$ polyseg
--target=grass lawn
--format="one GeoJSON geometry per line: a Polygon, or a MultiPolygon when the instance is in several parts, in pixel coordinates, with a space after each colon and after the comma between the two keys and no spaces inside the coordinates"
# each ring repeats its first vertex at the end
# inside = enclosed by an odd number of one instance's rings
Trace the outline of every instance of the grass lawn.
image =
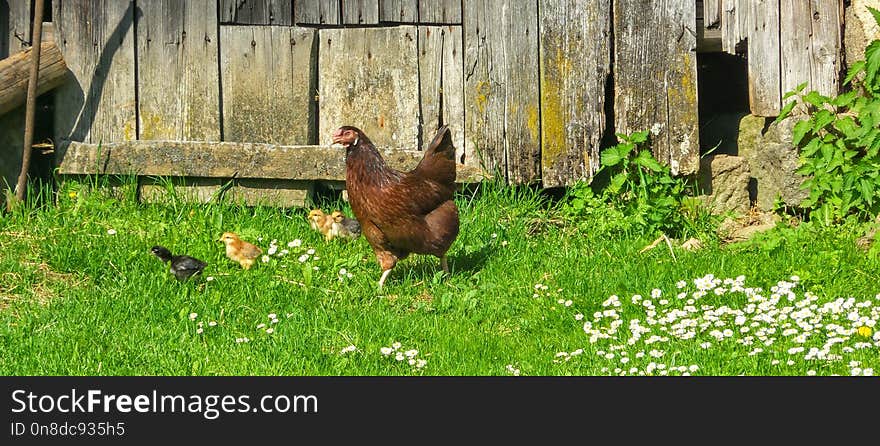
{"type": "MultiPolygon", "coordinates": [[[[661,246],[639,253],[657,234],[609,235],[558,217],[539,193],[487,185],[479,192],[458,195],[462,232],[450,251],[451,277],[442,276],[436,258],[415,256],[398,263],[381,293],[376,288],[380,270],[365,239],[326,242],[307,225],[305,209],[251,208],[229,204],[189,205],[170,200],[163,205],[148,205],[94,191],[85,183],[65,183],[56,205],[0,215],[0,375],[538,375],[687,374],[696,375],[840,375],[880,373],[880,337],[874,324],[880,317],[878,258],[855,247],[854,241],[865,229],[854,225],[830,228],[803,223],[795,229],[779,229],[750,242],[726,245],[709,238],[704,249],[691,252],[661,246]],[[148,250],[159,243],[177,254],[190,254],[209,262],[201,280],[178,283],[148,250]],[[268,251],[274,240],[278,250],[248,271],[225,258],[219,235],[231,230],[268,251]]],[[[324,209],[338,206],[351,215],[343,203],[324,203],[324,209]]]]}

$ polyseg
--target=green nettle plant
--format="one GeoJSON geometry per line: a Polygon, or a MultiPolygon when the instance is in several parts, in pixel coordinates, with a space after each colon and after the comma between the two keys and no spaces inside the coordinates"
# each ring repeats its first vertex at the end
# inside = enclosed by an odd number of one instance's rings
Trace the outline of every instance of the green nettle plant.
{"type": "Polygon", "coordinates": [[[600,157],[600,168],[597,173],[604,172],[610,179],[597,195],[586,183],[573,187],[563,205],[563,212],[571,215],[600,217],[604,222],[604,229],[612,232],[633,229],[644,231],[661,231],[667,234],[678,235],[688,232],[697,232],[695,224],[701,212],[694,204],[685,179],[673,176],[668,166],[664,166],[655,159],[650,150],[649,131],[642,131],[631,135],[617,134],[619,141],[617,145],[603,150],[600,157]]]}
{"type": "MultiPolygon", "coordinates": [[[[811,192],[801,206],[810,212],[811,217],[828,224],[835,223],[854,216],[860,219],[870,219],[880,211],[880,135],[880,40],[875,40],[866,48],[864,60],[853,63],[842,85],[850,86],[849,91],[832,98],[813,91],[804,94],[806,82],[785,95],[784,99],[796,97],[784,107],[776,121],[779,122],[791,115],[793,111],[804,111],[806,116],[793,127],[793,143],[800,148],[801,167],[796,172],[806,177],[801,187],[811,192]]],[[[880,10],[869,8],[876,21],[880,25],[880,10]]]]}

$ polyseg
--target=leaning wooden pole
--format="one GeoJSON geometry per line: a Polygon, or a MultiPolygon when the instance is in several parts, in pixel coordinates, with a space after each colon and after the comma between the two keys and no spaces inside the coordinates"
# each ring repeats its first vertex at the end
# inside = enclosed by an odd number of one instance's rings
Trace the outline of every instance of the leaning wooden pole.
{"type": "Polygon", "coordinates": [[[31,47],[34,48],[26,101],[24,138],[21,170],[17,182],[15,194],[17,201],[23,202],[27,181],[28,172],[30,165],[33,140],[36,96],[40,61],[42,34],[42,25],[44,0],[35,0],[34,7],[34,14],[31,47]]]}

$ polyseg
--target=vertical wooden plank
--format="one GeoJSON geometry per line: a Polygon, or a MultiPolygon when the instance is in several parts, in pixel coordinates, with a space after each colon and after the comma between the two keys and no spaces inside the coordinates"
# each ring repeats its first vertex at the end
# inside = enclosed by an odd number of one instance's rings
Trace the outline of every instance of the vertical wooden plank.
{"type": "Polygon", "coordinates": [[[320,91],[319,110],[319,142],[328,144],[333,131],[341,125],[352,125],[363,130],[377,147],[385,147],[414,149],[418,147],[419,102],[417,28],[413,26],[337,29],[320,29],[319,68],[319,87],[320,91]]]}
{"type": "Polygon", "coordinates": [[[749,4],[748,64],[750,105],[752,115],[769,117],[777,116],[781,108],[780,37],[780,12],[778,0],[752,0],[749,4]]]}
{"type": "Polygon", "coordinates": [[[53,6],[56,40],[61,49],[70,72],[71,79],[56,91],[55,124],[56,163],[61,163],[68,141],[78,141],[93,143],[112,142],[136,139],[135,69],[133,20],[135,15],[134,2],[115,0],[54,0],[53,6]]]}
{"type": "Polygon", "coordinates": [[[839,82],[839,74],[841,67],[842,38],[841,33],[841,6],[838,0],[810,0],[810,9],[812,21],[811,45],[812,53],[811,74],[812,88],[825,96],[834,96],[838,94],[839,82]]]}
{"type": "Polygon", "coordinates": [[[342,18],[343,24],[375,24],[379,22],[379,0],[341,0],[342,18]]]}
{"type": "Polygon", "coordinates": [[[294,22],[297,24],[322,25],[335,25],[341,23],[340,0],[294,0],[294,22]]]}
{"type": "Polygon", "coordinates": [[[494,170],[510,183],[530,183],[540,178],[540,132],[538,42],[538,18],[536,2],[505,2],[500,4],[491,0],[470,0],[464,3],[465,61],[465,88],[466,152],[477,156],[485,169],[494,170]]]}
{"type": "Polygon", "coordinates": [[[449,126],[456,149],[456,158],[459,163],[476,164],[476,158],[467,155],[464,144],[464,91],[462,31],[461,26],[419,26],[419,49],[420,109],[421,122],[420,124],[421,146],[424,150],[433,138],[441,123],[449,126]]]}
{"type": "Polygon", "coordinates": [[[217,2],[213,0],[192,0],[185,2],[174,0],[138,0],[138,8],[144,13],[138,20],[137,46],[138,52],[138,81],[139,139],[201,140],[220,141],[220,88],[218,54],[217,2]]]}
{"type": "MultiPolygon", "coordinates": [[[[220,21],[224,24],[245,24],[268,25],[291,25],[293,17],[293,0],[220,0],[221,16],[220,21]]],[[[206,14],[211,13],[206,10],[206,14]]]]}
{"type": "Polygon", "coordinates": [[[640,0],[614,0],[614,65],[616,132],[628,133],[650,130],[654,155],[662,162],[670,166],[672,173],[678,175],[689,175],[698,171],[699,157],[696,46],[696,15],[694,2],[690,0],[670,0],[663,2],[640,0]]]}
{"type": "Polygon", "coordinates": [[[611,13],[609,2],[591,2],[583,5],[577,0],[540,0],[541,102],[541,145],[542,179],[545,188],[570,185],[579,180],[590,180],[599,165],[599,147],[605,125],[605,89],[607,78],[610,74],[610,38],[611,13]]]}
{"type": "Polygon", "coordinates": [[[703,0],[703,22],[705,28],[716,28],[720,24],[721,16],[721,0],[703,0]]]}
{"type": "Polygon", "coordinates": [[[9,56],[10,23],[10,13],[8,5],[5,1],[0,0],[0,60],[9,56]]]}
{"type": "Polygon", "coordinates": [[[738,32],[738,39],[743,40],[748,38],[751,21],[750,19],[751,11],[749,4],[749,0],[736,0],[736,8],[738,32]]]}
{"type": "Polygon", "coordinates": [[[316,62],[313,51],[314,29],[291,27],[257,26],[222,26],[220,30],[221,46],[221,86],[223,93],[222,121],[225,141],[273,143],[292,145],[312,144],[314,140],[313,111],[314,92],[316,88],[314,74],[316,62]]]}
{"type": "Polygon", "coordinates": [[[418,22],[418,0],[380,0],[379,3],[380,8],[379,15],[380,22],[387,23],[413,23],[418,22]]]}
{"type": "Polygon", "coordinates": [[[722,44],[722,50],[729,54],[736,54],[736,47],[741,41],[739,32],[738,13],[738,0],[722,0],[721,24],[722,44]]]}
{"type": "Polygon", "coordinates": [[[812,0],[780,0],[780,32],[785,38],[780,40],[780,49],[781,93],[784,94],[795,89],[800,84],[804,82],[811,83],[811,38],[812,14],[810,4],[812,0]]]}
{"type": "MultiPolygon", "coordinates": [[[[458,24],[462,23],[462,2],[459,0],[418,0],[418,5],[419,21],[422,23],[445,24],[458,24]]],[[[523,8],[531,8],[527,5],[518,4],[525,2],[520,1],[512,2],[507,1],[494,3],[496,8],[506,7],[523,8]],[[515,3],[519,5],[506,5],[501,3],[515,3]]],[[[463,3],[469,4],[470,0],[467,0],[463,3]]],[[[468,8],[472,5],[466,5],[468,8]]]]}
{"type": "Polygon", "coordinates": [[[30,46],[32,21],[31,20],[31,0],[11,0],[7,2],[9,16],[5,35],[6,43],[0,50],[5,53],[0,55],[3,58],[24,50],[30,46]]]}
{"type": "Polygon", "coordinates": [[[722,18],[727,20],[727,25],[722,21],[722,33],[728,34],[724,37],[723,50],[730,54],[739,55],[743,56],[744,46],[738,49],[742,52],[737,54],[737,46],[742,43],[747,41],[749,25],[749,9],[748,0],[724,0],[727,13],[727,17],[722,18]]]}

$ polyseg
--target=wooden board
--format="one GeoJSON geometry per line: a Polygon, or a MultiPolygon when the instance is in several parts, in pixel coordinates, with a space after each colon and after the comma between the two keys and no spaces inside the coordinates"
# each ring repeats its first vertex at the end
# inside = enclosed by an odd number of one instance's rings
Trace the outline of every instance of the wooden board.
{"type": "Polygon", "coordinates": [[[102,142],[107,143],[135,139],[137,135],[135,92],[135,42],[133,28],[133,21],[135,13],[134,2],[115,0],[67,0],[53,2],[53,15],[55,26],[55,37],[70,71],[70,79],[56,91],[55,125],[56,161],[62,161],[67,143],[71,141],[102,142]]]}
{"type": "Polygon", "coordinates": [[[294,20],[295,24],[324,25],[333,25],[341,23],[341,13],[339,0],[294,0],[294,20]]]}
{"type": "Polygon", "coordinates": [[[222,119],[224,140],[229,141],[277,143],[284,144],[308,144],[314,141],[314,97],[316,89],[314,43],[316,31],[308,28],[261,26],[222,26],[220,30],[221,46],[222,119]]]}
{"type": "Polygon", "coordinates": [[[791,91],[798,85],[804,82],[808,83],[807,91],[815,90],[826,96],[833,96],[838,94],[840,68],[841,64],[840,3],[836,0],[780,0],[780,34],[786,38],[780,39],[781,95],[791,91]]]}
{"type": "Polygon", "coordinates": [[[461,26],[419,26],[419,51],[420,111],[421,121],[420,126],[421,146],[424,150],[434,137],[439,126],[443,124],[449,125],[456,151],[456,160],[468,164],[476,163],[476,158],[468,156],[465,151],[463,53],[461,26]]]}
{"type": "Polygon", "coordinates": [[[780,12],[778,0],[752,0],[749,4],[748,65],[750,105],[752,115],[770,117],[777,116],[781,108],[780,37],[780,12]]]}
{"type": "Polygon", "coordinates": [[[32,38],[31,1],[27,0],[12,0],[7,2],[9,10],[8,22],[4,23],[5,27],[0,48],[0,59],[21,51],[29,47],[32,38]]]}
{"type": "Polygon", "coordinates": [[[166,203],[171,199],[173,194],[175,198],[184,202],[206,203],[223,201],[229,203],[242,203],[248,206],[300,207],[309,205],[313,197],[314,182],[307,181],[217,178],[183,177],[141,177],[139,181],[139,201],[166,203]]]}
{"type": "Polygon", "coordinates": [[[377,147],[409,148],[414,149],[418,147],[419,103],[418,50],[417,45],[418,31],[415,26],[398,26],[392,27],[336,29],[324,29],[320,30],[319,69],[319,143],[329,144],[332,132],[342,125],[351,125],[360,128],[377,147]]]}
{"type": "MultiPolygon", "coordinates": [[[[255,178],[271,180],[310,180],[345,181],[345,149],[335,146],[293,146],[266,144],[229,142],[129,141],[101,146],[87,143],[71,143],[68,155],[59,167],[58,174],[93,174],[187,177],[220,178],[255,178]]],[[[414,168],[422,158],[423,152],[416,150],[391,150],[379,149],[380,153],[391,168],[405,171],[414,168]]],[[[488,178],[488,174],[476,167],[458,164],[456,181],[460,183],[478,182],[488,178]]]]}
{"type": "Polygon", "coordinates": [[[694,2],[687,0],[670,0],[663,4],[642,0],[614,0],[614,43],[615,120],[617,132],[629,134],[650,129],[654,154],[659,161],[670,166],[672,173],[678,175],[689,175],[698,171],[699,157],[696,44],[696,25],[694,2]]]}
{"type": "Polygon", "coordinates": [[[610,74],[610,31],[611,19],[610,2],[593,2],[583,5],[577,0],[542,0],[540,4],[541,100],[541,150],[542,180],[545,188],[570,185],[579,180],[590,180],[599,166],[599,147],[605,127],[605,88],[607,78],[610,74]]]}
{"type": "Polygon", "coordinates": [[[720,25],[722,0],[703,0],[703,24],[704,28],[715,28],[720,25]]]}
{"type": "Polygon", "coordinates": [[[841,16],[842,10],[838,0],[811,0],[812,11],[810,15],[812,19],[811,48],[811,84],[813,89],[826,96],[837,96],[839,87],[842,47],[841,24],[843,20],[841,16]]]}
{"type": "MultiPolygon", "coordinates": [[[[444,24],[462,24],[462,2],[458,0],[418,0],[418,6],[419,20],[421,23],[444,24]]],[[[532,9],[525,5],[510,5],[506,7],[520,8],[524,7],[532,9]]],[[[502,6],[497,0],[495,4],[495,8],[501,8],[502,6]]],[[[472,0],[468,0],[464,3],[468,3],[472,0]]],[[[467,7],[472,7],[472,5],[467,5],[467,7]]]]}
{"type": "Polygon", "coordinates": [[[744,49],[740,44],[746,41],[748,35],[749,19],[748,20],[749,11],[748,0],[721,0],[721,12],[720,33],[722,42],[721,45],[722,51],[733,55],[737,55],[738,45],[741,53],[744,49]]]}
{"type": "Polygon", "coordinates": [[[215,0],[192,0],[185,2],[174,0],[138,0],[138,8],[144,13],[138,21],[137,46],[139,128],[138,139],[206,140],[220,141],[220,86],[218,56],[217,4],[215,0]]]}
{"type": "Polygon", "coordinates": [[[737,5],[739,0],[722,0],[721,23],[722,49],[725,53],[736,54],[736,47],[740,40],[737,5]]]}
{"type": "MultiPolygon", "coordinates": [[[[220,0],[220,23],[226,24],[284,25],[291,25],[293,18],[293,0],[220,0]]],[[[210,8],[202,9],[204,14],[211,14],[216,6],[216,0],[210,8]]],[[[174,3],[185,3],[178,0],[174,3]]],[[[213,18],[216,22],[216,13],[213,18]]]]}
{"type": "Polygon", "coordinates": [[[140,177],[137,182],[139,201],[147,203],[166,203],[174,199],[189,203],[205,203],[217,201],[217,196],[221,188],[228,179],[217,178],[181,177],[140,177]]]}
{"type": "Polygon", "coordinates": [[[497,2],[488,0],[473,0],[465,3],[464,19],[465,45],[465,92],[466,152],[477,156],[487,169],[498,172],[508,183],[530,183],[540,179],[540,125],[537,2],[512,2],[500,7],[497,2]]]}
{"type": "Polygon", "coordinates": [[[749,0],[736,0],[736,5],[737,23],[739,40],[743,40],[748,38],[751,22],[749,18],[752,9],[749,6],[749,0]]]}
{"type": "Polygon", "coordinates": [[[780,83],[781,93],[784,94],[795,89],[798,85],[804,82],[811,83],[811,37],[812,15],[811,0],[780,0],[780,32],[785,38],[780,40],[780,64],[781,76],[780,83]]]}
{"type": "Polygon", "coordinates": [[[379,0],[341,0],[342,24],[358,24],[362,25],[369,24],[375,24],[379,22],[379,0]]]}
{"type": "Polygon", "coordinates": [[[226,201],[237,203],[243,203],[250,206],[299,207],[307,206],[312,203],[314,191],[314,181],[249,179],[235,179],[232,187],[224,196],[226,201]]]}
{"type": "Polygon", "coordinates": [[[387,23],[414,23],[418,21],[418,0],[382,0],[378,2],[380,7],[379,16],[380,22],[387,23]]]}

